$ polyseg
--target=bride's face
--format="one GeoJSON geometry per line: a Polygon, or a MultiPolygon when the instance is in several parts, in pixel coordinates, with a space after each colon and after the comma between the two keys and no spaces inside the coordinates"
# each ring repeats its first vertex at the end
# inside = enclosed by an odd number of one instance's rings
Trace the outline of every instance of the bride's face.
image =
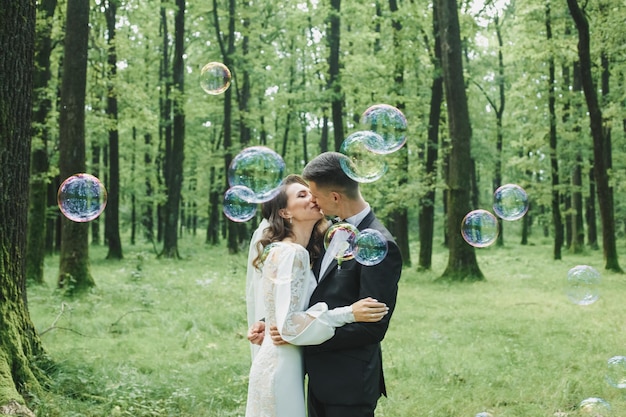
{"type": "Polygon", "coordinates": [[[286,217],[292,217],[294,221],[303,221],[318,220],[323,216],[318,206],[312,202],[312,197],[309,188],[299,183],[293,183],[288,185],[286,189],[287,201],[287,206],[285,209],[285,213],[286,217]]]}

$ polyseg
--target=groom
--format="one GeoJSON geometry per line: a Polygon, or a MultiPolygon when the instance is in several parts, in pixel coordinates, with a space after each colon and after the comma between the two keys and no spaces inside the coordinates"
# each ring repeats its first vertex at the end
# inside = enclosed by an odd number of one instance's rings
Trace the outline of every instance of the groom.
{"type": "Polygon", "coordinates": [[[360,192],[359,184],[347,176],[342,169],[341,162],[345,155],[334,152],[326,152],[313,159],[304,169],[303,177],[308,181],[313,200],[327,216],[335,216],[354,225],[360,230],[370,228],[380,231],[388,241],[388,254],[379,264],[372,266],[363,266],[354,259],[342,262],[340,269],[336,259],[323,259],[312,266],[319,283],[312,295],[310,305],[322,301],[328,304],[329,309],[350,304],[363,297],[369,296],[387,304],[390,312],[378,323],[353,323],[337,328],[334,337],[321,345],[305,347],[305,372],[309,375],[308,394],[309,417],[373,417],[377,401],[381,394],[386,395],[382,364],[381,342],[385,336],[395,306],[402,265],[399,249],[389,231],[378,221],[360,192]]]}
{"type": "MultiPolygon", "coordinates": [[[[336,329],[334,337],[320,345],[304,347],[305,371],[308,375],[308,417],[373,417],[377,402],[381,394],[386,395],[382,364],[381,342],[385,336],[396,302],[399,281],[402,268],[402,261],[399,249],[390,233],[377,219],[360,193],[359,184],[344,173],[340,162],[347,156],[334,152],[327,152],[317,156],[304,167],[303,176],[309,183],[312,199],[327,216],[336,216],[362,230],[368,228],[380,231],[388,242],[388,254],[378,265],[365,266],[353,259],[342,262],[339,269],[337,259],[326,255],[314,263],[313,270],[318,283],[310,299],[310,306],[322,301],[328,304],[328,309],[351,304],[361,298],[369,296],[385,303],[389,308],[389,313],[381,321],[374,323],[351,323],[336,329]]],[[[248,338],[254,343],[263,336],[251,331],[248,338]]],[[[271,329],[272,339],[280,344],[281,340],[277,330],[271,329]]]]}

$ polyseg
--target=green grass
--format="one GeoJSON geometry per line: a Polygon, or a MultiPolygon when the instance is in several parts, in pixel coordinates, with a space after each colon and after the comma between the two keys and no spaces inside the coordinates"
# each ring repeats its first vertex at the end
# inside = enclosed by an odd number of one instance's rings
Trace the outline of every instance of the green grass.
{"type": "MultiPolygon", "coordinates": [[[[476,256],[487,281],[454,285],[434,282],[446,266],[447,251],[437,247],[432,271],[418,272],[416,267],[404,269],[397,306],[383,349],[389,398],[380,399],[377,417],[471,417],[486,410],[496,417],[579,416],[578,404],[587,397],[601,397],[612,405],[612,416],[626,416],[626,394],[606,383],[605,375],[609,357],[626,354],[623,302],[626,296],[626,276],[605,272],[601,251],[592,251],[576,256],[565,251],[562,261],[553,261],[551,242],[547,239],[531,247],[516,244],[509,233],[507,247],[479,249],[476,256]],[[571,303],[563,293],[567,270],[577,264],[589,264],[603,273],[601,299],[585,308],[571,303]]],[[[250,354],[245,334],[245,255],[230,256],[224,247],[207,247],[200,238],[187,237],[179,242],[183,260],[157,260],[148,247],[125,247],[125,260],[117,262],[105,261],[106,248],[91,248],[92,272],[98,287],[76,299],[67,298],[54,288],[59,259],[53,256],[46,261],[46,286],[28,288],[29,310],[47,351],[56,362],[49,394],[34,401],[38,417],[125,416],[227,417],[244,415],[250,354]]],[[[622,266],[626,265],[623,240],[618,243],[622,266]]]]}

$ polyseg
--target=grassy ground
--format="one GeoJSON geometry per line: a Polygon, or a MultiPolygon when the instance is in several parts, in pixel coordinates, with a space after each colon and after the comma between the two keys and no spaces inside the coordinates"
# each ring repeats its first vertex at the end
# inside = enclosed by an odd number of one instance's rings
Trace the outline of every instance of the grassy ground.
{"type": "MultiPolygon", "coordinates": [[[[447,252],[438,247],[432,271],[418,272],[415,267],[405,269],[401,282],[398,306],[383,346],[389,397],[380,400],[377,417],[471,417],[486,411],[494,417],[587,416],[576,406],[587,397],[601,397],[611,405],[611,412],[599,415],[626,416],[626,396],[604,380],[609,357],[626,354],[626,340],[623,303],[626,293],[626,276],[604,272],[601,251],[572,255],[565,252],[563,261],[553,261],[550,240],[527,246],[519,246],[510,236],[505,248],[477,249],[479,265],[486,277],[486,282],[452,285],[433,282],[445,268],[447,252]],[[567,271],[577,264],[589,264],[603,273],[601,298],[585,308],[571,303],[563,293],[567,271]]],[[[157,260],[149,247],[125,247],[125,260],[117,262],[104,261],[105,248],[91,248],[92,272],[98,287],[77,299],[64,298],[54,287],[59,258],[47,259],[46,276],[47,286],[28,288],[29,310],[50,355],[57,362],[50,394],[35,400],[38,417],[129,416],[223,417],[244,415],[250,349],[245,338],[245,256],[229,256],[225,248],[204,246],[202,239],[187,237],[179,243],[184,260],[157,260]]],[[[626,265],[623,238],[619,245],[622,266],[626,265]]]]}

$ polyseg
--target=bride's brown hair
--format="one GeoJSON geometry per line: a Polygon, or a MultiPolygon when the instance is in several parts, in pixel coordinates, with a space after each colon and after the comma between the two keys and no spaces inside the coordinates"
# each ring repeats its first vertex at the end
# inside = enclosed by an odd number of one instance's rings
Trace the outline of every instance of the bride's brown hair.
{"type": "MultiPolygon", "coordinates": [[[[286,189],[288,185],[296,183],[302,184],[308,188],[308,184],[300,175],[294,174],[290,174],[283,180],[278,193],[273,199],[263,203],[262,212],[269,222],[269,226],[264,231],[262,237],[257,243],[257,248],[258,254],[253,261],[253,266],[259,270],[262,263],[262,257],[263,251],[269,244],[281,241],[288,237],[293,237],[292,224],[287,220],[280,216],[280,210],[286,208],[288,199],[286,189]]],[[[308,244],[306,249],[309,251],[311,262],[312,263],[321,256],[323,241],[324,234],[328,226],[328,221],[323,218],[315,224],[308,244]]]]}

